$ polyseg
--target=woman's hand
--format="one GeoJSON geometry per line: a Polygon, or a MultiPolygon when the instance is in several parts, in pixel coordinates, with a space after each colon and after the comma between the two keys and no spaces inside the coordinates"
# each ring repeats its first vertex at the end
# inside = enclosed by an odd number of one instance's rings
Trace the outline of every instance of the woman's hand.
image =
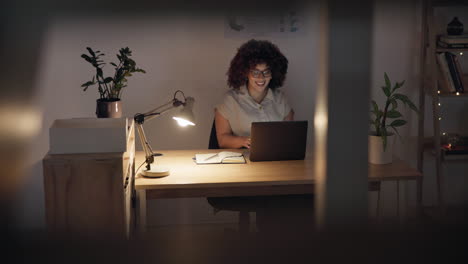
{"type": "Polygon", "coordinates": [[[239,145],[241,145],[241,146],[249,149],[251,144],[251,140],[250,137],[239,136],[235,138],[237,139],[235,140],[237,140],[239,145]]]}

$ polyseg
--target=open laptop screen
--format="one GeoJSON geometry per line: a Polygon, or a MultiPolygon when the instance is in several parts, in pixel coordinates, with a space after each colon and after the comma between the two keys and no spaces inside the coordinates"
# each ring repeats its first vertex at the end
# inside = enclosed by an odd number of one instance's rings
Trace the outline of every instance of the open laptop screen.
{"type": "Polygon", "coordinates": [[[253,122],[251,128],[251,135],[250,158],[251,161],[266,161],[289,160],[297,160],[304,159],[306,150],[308,121],[276,121],[272,122],[253,122]]]}

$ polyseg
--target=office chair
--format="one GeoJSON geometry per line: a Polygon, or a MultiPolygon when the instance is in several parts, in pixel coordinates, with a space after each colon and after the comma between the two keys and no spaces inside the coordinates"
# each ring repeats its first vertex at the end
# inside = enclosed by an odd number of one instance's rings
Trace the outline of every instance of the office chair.
{"type": "MultiPolygon", "coordinates": [[[[207,197],[208,203],[215,209],[215,213],[222,210],[239,212],[239,231],[242,235],[248,233],[250,226],[250,221],[249,212],[256,212],[259,206],[261,206],[261,202],[258,197],[207,197]]],[[[213,121],[212,127],[209,140],[208,149],[220,149],[217,138],[216,132],[215,121],[213,121]]]]}
{"type": "MultiPolygon", "coordinates": [[[[278,218],[278,215],[274,216],[271,215],[272,209],[285,208],[309,208],[312,213],[313,195],[307,194],[297,194],[293,195],[281,195],[259,196],[229,197],[207,197],[207,201],[214,209],[215,213],[222,210],[239,212],[239,217],[238,224],[240,234],[247,234],[250,228],[250,221],[249,212],[255,212],[257,216],[257,226],[258,230],[267,228],[271,229],[271,227],[267,227],[274,218],[278,218]]],[[[213,121],[212,127],[209,140],[209,149],[220,149],[216,134],[215,122],[213,121]]],[[[313,219],[313,217],[309,215],[306,219],[313,219]]]]}

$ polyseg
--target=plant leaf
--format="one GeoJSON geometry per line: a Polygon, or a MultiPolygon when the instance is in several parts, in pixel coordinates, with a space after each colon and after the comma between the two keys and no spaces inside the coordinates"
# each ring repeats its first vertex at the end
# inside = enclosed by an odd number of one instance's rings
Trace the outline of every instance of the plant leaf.
{"type": "Polygon", "coordinates": [[[389,88],[386,86],[382,86],[382,89],[384,93],[387,97],[390,97],[391,93],[390,88],[389,88]]]}
{"type": "Polygon", "coordinates": [[[392,90],[392,92],[393,92],[398,89],[402,87],[404,85],[405,81],[404,79],[403,81],[399,83],[400,82],[395,82],[395,84],[392,90]]]}
{"type": "Polygon", "coordinates": [[[414,104],[415,103],[412,103],[408,98],[408,102],[407,103],[410,108],[414,111],[419,114],[419,112],[417,108],[414,104]]]}
{"type": "Polygon", "coordinates": [[[108,77],[104,79],[104,83],[109,83],[113,81],[113,78],[112,77],[108,77]]]}
{"type": "Polygon", "coordinates": [[[405,82],[405,80],[402,80],[404,81],[400,82],[399,87],[397,89],[401,87],[403,87],[403,86],[405,82]]]}
{"type": "Polygon", "coordinates": [[[409,98],[405,95],[397,93],[398,94],[394,94],[393,97],[394,99],[399,100],[405,104],[406,105],[409,100],[409,98]]]}
{"type": "Polygon", "coordinates": [[[93,82],[95,81],[89,81],[81,85],[81,87],[85,87],[96,84],[93,82]]]}
{"type": "Polygon", "coordinates": [[[89,47],[86,47],[86,48],[90,54],[94,57],[96,56],[94,51],[89,47]]]}
{"type": "Polygon", "coordinates": [[[93,61],[88,55],[84,54],[82,54],[81,57],[85,59],[87,62],[92,63],[93,63],[93,61]]]}
{"type": "Polygon", "coordinates": [[[401,136],[396,128],[397,127],[390,126],[395,132],[399,137],[402,142],[402,137],[401,136]]]}
{"type": "Polygon", "coordinates": [[[395,110],[391,110],[387,112],[387,118],[398,118],[402,116],[403,115],[399,112],[395,110]]]}
{"type": "Polygon", "coordinates": [[[383,115],[383,111],[379,110],[377,113],[377,119],[380,119],[383,115]]]}
{"type": "Polygon", "coordinates": [[[372,111],[377,112],[378,112],[379,108],[378,110],[378,106],[376,102],[374,101],[376,100],[372,100],[371,102],[374,110],[372,111]]]}
{"type": "Polygon", "coordinates": [[[392,122],[389,126],[393,127],[397,127],[405,125],[407,123],[406,121],[401,119],[399,119],[392,121],[392,122]]]}
{"type": "Polygon", "coordinates": [[[386,72],[384,72],[384,74],[385,86],[388,87],[389,90],[391,86],[391,84],[390,80],[386,72]]]}
{"type": "Polygon", "coordinates": [[[394,94],[393,97],[398,100],[402,101],[405,105],[407,105],[414,111],[418,113],[419,113],[418,109],[417,108],[414,104],[406,95],[400,94],[394,94]]]}
{"type": "Polygon", "coordinates": [[[392,105],[392,110],[394,110],[398,107],[398,103],[397,102],[393,97],[392,99],[391,97],[390,102],[392,105]]]}

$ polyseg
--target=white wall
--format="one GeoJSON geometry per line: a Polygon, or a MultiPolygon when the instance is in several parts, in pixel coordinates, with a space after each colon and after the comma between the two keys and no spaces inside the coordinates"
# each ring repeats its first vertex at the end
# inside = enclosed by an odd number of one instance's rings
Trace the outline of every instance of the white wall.
{"type": "MultiPolygon", "coordinates": [[[[146,70],[147,74],[136,74],[130,78],[123,94],[123,116],[132,117],[135,113],[147,111],[170,100],[177,89],[183,90],[186,95],[194,96],[196,100],[194,110],[198,124],[192,128],[181,129],[166,115],[145,124],[145,131],[153,149],[207,149],[209,135],[213,118],[213,107],[221,101],[223,94],[227,91],[226,72],[230,61],[239,46],[250,38],[225,37],[224,15],[202,17],[194,15],[150,16],[127,18],[71,17],[57,17],[52,19],[43,43],[37,88],[37,101],[43,113],[43,128],[32,146],[29,161],[31,172],[19,197],[19,222],[27,227],[42,227],[44,223],[44,211],[42,169],[41,161],[48,149],[48,130],[53,120],[60,118],[85,117],[93,117],[98,91],[93,87],[84,93],[80,85],[90,79],[93,73],[92,67],[80,57],[87,46],[104,51],[106,61],[116,61],[115,56],[119,48],[129,46],[133,52],[133,57],[138,66],[146,70]]],[[[272,37],[267,34],[252,37],[271,40],[278,45],[289,60],[289,73],[283,89],[287,94],[296,112],[296,118],[311,120],[312,114],[316,66],[314,62],[315,39],[314,9],[310,11],[311,17],[304,26],[305,34],[290,35],[287,39],[280,36],[272,37]]],[[[150,225],[153,218],[156,223],[186,223],[194,219],[198,222],[225,220],[236,222],[234,215],[212,217],[210,209],[205,199],[179,199],[174,201],[162,201],[158,203],[150,203],[149,207],[166,207],[165,214],[154,216],[149,213],[150,225]]]]}
{"type": "MultiPolygon", "coordinates": [[[[28,163],[31,169],[29,177],[25,181],[23,190],[18,196],[18,224],[25,228],[40,228],[44,226],[43,178],[41,161],[48,149],[48,129],[53,121],[58,118],[93,117],[97,92],[92,88],[84,93],[79,86],[91,77],[93,68],[80,57],[87,46],[106,52],[106,60],[111,59],[120,47],[129,46],[133,51],[133,56],[138,66],[146,70],[148,74],[136,74],[129,79],[129,85],[123,95],[123,115],[130,117],[135,113],[148,110],[168,101],[175,90],[180,89],[196,98],[195,113],[197,117],[197,126],[189,129],[181,129],[165,116],[145,124],[145,131],[154,149],[185,149],[206,148],[213,117],[213,106],[220,102],[223,94],[227,90],[225,74],[230,60],[240,45],[248,39],[232,38],[224,36],[224,15],[200,16],[186,15],[123,17],[56,17],[52,19],[42,46],[41,60],[37,83],[37,102],[43,114],[43,127],[36,140],[32,143],[28,163]]],[[[375,9],[372,92],[371,96],[377,100],[383,99],[380,88],[383,82],[383,71],[387,72],[393,81],[407,80],[403,90],[416,103],[418,93],[420,14],[419,3],[400,3],[396,6],[378,0],[375,9]]],[[[311,8],[307,14],[304,26],[305,33],[286,37],[264,34],[254,38],[269,39],[276,43],[289,59],[289,72],[284,88],[296,112],[296,119],[306,119],[310,121],[313,115],[317,66],[317,8],[311,8]]],[[[149,203],[149,225],[199,222],[236,222],[235,214],[224,213],[213,218],[210,208],[204,199],[176,199],[149,203]]],[[[404,114],[410,123],[400,130],[404,142],[397,142],[397,155],[415,165],[417,125],[416,114],[404,109],[404,114]]],[[[394,214],[395,186],[391,183],[384,185],[382,207],[387,214],[394,214]]],[[[402,197],[414,202],[415,186],[408,183],[402,197]]],[[[351,128],[343,128],[344,135],[351,128]]],[[[432,187],[426,188],[430,194],[432,187]]],[[[350,83],[348,89],[354,89],[350,83]]]]}

